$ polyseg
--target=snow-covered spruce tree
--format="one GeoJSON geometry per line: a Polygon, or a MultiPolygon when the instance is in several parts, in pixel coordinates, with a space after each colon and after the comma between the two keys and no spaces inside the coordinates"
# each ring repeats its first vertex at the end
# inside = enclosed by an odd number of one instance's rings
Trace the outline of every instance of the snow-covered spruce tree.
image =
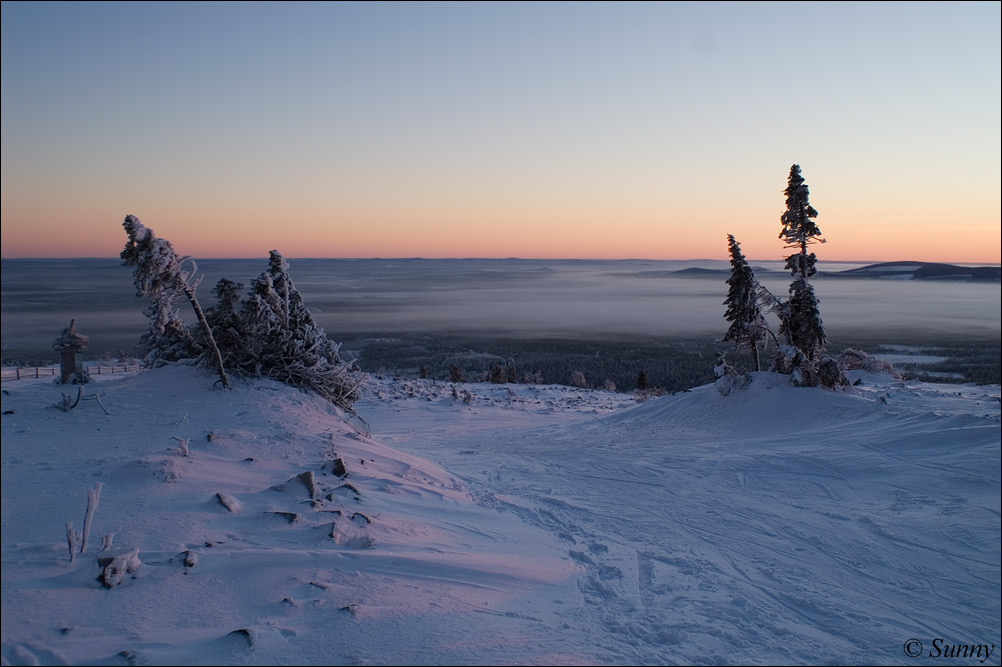
{"type": "Polygon", "coordinates": [[[808,246],[817,243],[826,243],[815,220],[819,213],[809,204],[809,189],[802,175],[800,165],[793,164],[788,179],[788,186],[784,192],[786,196],[786,210],[781,217],[783,228],[779,236],[787,248],[795,248],[799,251],[787,257],[786,266],[796,277],[809,278],[816,274],[816,256],[812,253],[808,253],[808,246]]]}
{"type": "Polygon", "coordinates": [[[145,312],[151,318],[151,327],[140,340],[148,351],[148,359],[169,361],[188,358],[197,358],[200,353],[195,337],[176,313],[175,304],[183,296],[189,301],[201,327],[201,333],[222,385],[229,389],[230,384],[210,327],[195,295],[195,291],[200,279],[195,277],[196,267],[189,257],[178,257],[169,241],[156,237],[152,229],[146,228],[134,215],[127,215],[123,223],[128,240],[120,256],[126,266],[134,267],[134,279],[138,296],[148,296],[152,302],[145,312]],[[190,262],[191,269],[183,268],[186,262],[190,262]]]}
{"type": "Polygon", "coordinates": [[[243,331],[243,353],[236,355],[242,371],[255,375],[268,377],[316,393],[347,411],[353,411],[352,404],[358,398],[365,376],[351,365],[342,362],[339,356],[339,345],[328,338],[322,328],[317,325],[288,273],[288,264],[278,251],[270,252],[269,269],[252,282],[249,295],[242,305],[239,318],[243,331]]]}
{"type": "Polygon", "coordinates": [[[780,333],[786,337],[788,344],[802,353],[806,360],[813,363],[823,356],[826,337],[813,288],[805,278],[796,278],[789,288],[790,297],[782,305],[779,310],[781,320],[780,333]]]}
{"type": "Polygon", "coordinates": [[[737,346],[747,346],[753,357],[754,370],[760,371],[759,343],[767,342],[770,332],[759,304],[764,289],[760,286],[741,251],[740,246],[733,235],[728,235],[729,250],[731,258],[731,275],[726,282],[730,287],[724,303],[727,307],[724,318],[731,323],[722,341],[731,341],[737,346]]]}
{"type": "Polygon", "coordinates": [[[794,163],[791,167],[786,190],[786,210],[781,217],[783,227],[779,237],[784,241],[785,247],[797,250],[786,259],[786,268],[790,270],[794,278],[789,289],[790,298],[783,303],[779,311],[781,322],[780,333],[798,354],[787,353],[777,360],[779,368],[785,366],[793,373],[797,367],[803,367],[804,377],[798,379],[799,383],[814,385],[813,368],[823,354],[827,340],[821,319],[817,300],[809,279],[816,274],[816,255],[808,252],[809,245],[826,242],[814,219],[819,213],[809,204],[809,190],[801,173],[800,166],[794,163]]]}
{"type": "Polygon", "coordinates": [[[289,265],[277,251],[272,250],[269,259],[269,269],[275,289],[281,297],[281,302],[287,313],[286,324],[297,344],[296,349],[304,359],[313,360],[321,359],[331,364],[337,364],[341,362],[339,354],[340,345],[329,339],[322,328],[318,326],[288,273],[289,265]]]}
{"type": "Polygon", "coordinates": [[[263,367],[271,363],[272,350],[279,346],[281,337],[279,332],[284,325],[281,321],[281,308],[269,273],[265,272],[251,282],[248,294],[241,304],[238,320],[242,323],[240,347],[232,352],[238,368],[245,373],[259,376],[264,374],[263,367]]]}

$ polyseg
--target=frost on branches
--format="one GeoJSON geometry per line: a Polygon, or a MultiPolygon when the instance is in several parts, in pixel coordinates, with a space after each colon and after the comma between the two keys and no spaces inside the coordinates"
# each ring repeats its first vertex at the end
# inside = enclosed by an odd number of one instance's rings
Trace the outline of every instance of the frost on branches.
{"type": "Polygon", "coordinates": [[[189,257],[178,257],[169,241],[156,237],[153,230],[145,227],[136,216],[128,215],[122,224],[129,238],[120,256],[126,266],[134,267],[134,278],[138,296],[148,296],[152,303],[144,312],[150,319],[150,329],[141,337],[141,343],[147,351],[147,362],[166,362],[194,358],[204,354],[209,355],[224,387],[228,388],[230,384],[208,323],[194,293],[200,280],[195,277],[196,267],[189,257]],[[200,345],[188,325],[181,320],[177,312],[176,303],[183,297],[187,298],[193,309],[200,325],[204,348],[200,345]]]}
{"type": "Polygon", "coordinates": [[[139,296],[148,296],[152,303],[145,311],[151,321],[150,329],[141,337],[150,361],[197,361],[200,365],[217,368],[223,386],[230,387],[226,370],[245,375],[270,378],[315,393],[351,413],[366,376],[339,358],[339,344],[330,340],[316,323],[288,273],[288,264],[277,251],[271,251],[268,270],[252,282],[247,297],[241,302],[240,295],[243,285],[224,278],[215,286],[216,306],[203,313],[194,294],[198,283],[194,262],[187,257],[179,258],[168,241],[158,238],[135,217],[129,215],[123,224],[129,239],[121,255],[126,265],[135,268],[135,282],[139,296]],[[199,325],[194,327],[180,319],[176,305],[185,296],[194,308],[199,325]]]}
{"type": "Polygon", "coordinates": [[[247,375],[271,378],[318,394],[343,409],[351,411],[353,402],[358,398],[366,376],[350,365],[342,362],[339,356],[339,345],[330,340],[316,323],[288,273],[289,266],[279,252],[273,250],[270,254],[268,270],[252,281],[248,295],[241,304],[237,303],[240,285],[224,278],[214,289],[218,305],[209,311],[208,317],[220,346],[220,352],[228,367],[247,375]]]}

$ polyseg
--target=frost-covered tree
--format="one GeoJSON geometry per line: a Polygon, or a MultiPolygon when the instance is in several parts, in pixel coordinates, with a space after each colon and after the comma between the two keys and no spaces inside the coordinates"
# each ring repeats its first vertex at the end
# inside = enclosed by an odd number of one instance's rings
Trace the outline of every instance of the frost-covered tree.
{"type": "Polygon", "coordinates": [[[790,297],[779,310],[781,322],[780,333],[785,336],[788,344],[800,352],[804,360],[813,366],[823,354],[826,342],[826,335],[821,320],[817,299],[808,279],[816,273],[816,255],[808,252],[809,245],[825,242],[815,220],[818,213],[809,202],[809,191],[798,164],[791,165],[786,191],[786,211],[780,216],[783,227],[779,236],[784,242],[786,247],[797,251],[787,257],[786,268],[791,271],[794,279],[789,289],[790,297]]]}
{"type": "Polygon", "coordinates": [[[537,370],[532,372],[526,371],[523,375],[523,384],[543,384],[544,380],[543,377],[542,372],[537,370]]]}
{"type": "Polygon", "coordinates": [[[339,350],[341,346],[328,338],[322,328],[317,325],[310,311],[288,273],[289,266],[280,253],[272,250],[269,259],[269,273],[283,309],[285,323],[289,332],[287,340],[293,352],[308,364],[313,364],[321,360],[331,364],[340,364],[339,350]]]}
{"type": "Polygon", "coordinates": [[[179,257],[169,241],[155,236],[153,230],[145,227],[136,216],[128,215],[122,224],[129,238],[120,256],[126,266],[134,267],[134,278],[138,296],[148,296],[152,302],[145,312],[150,317],[151,327],[140,341],[148,351],[148,358],[167,361],[199,357],[200,351],[194,335],[177,314],[175,304],[183,297],[189,301],[201,327],[201,335],[223,386],[229,388],[230,384],[210,327],[195,295],[195,291],[200,279],[195,276],[197,267],[189,257],[179,257]]]}
{"type": "Polygon", "coordinates": [[[279,252],[273,250],[270,254],[268,270],[252,282],[249,295],[242,305],[238,320],[243,329],[243,350],[236,355],[241,369],[251,374],[267,377],[317,393],[342,408],[352,412],[352,403],[358,398],[365,376],[350,365],[342,362],[339,355],[339,345],[328,338],[322,328],[318,326],[288,273],[289,266],[279,252]]]}
{"type": "Polygon", "coordinates": [[[152,359],[170,360],[193,359],[216,368],[224,386],[230,387],[226,369],[244,374],[268,377],[315,393],[350,412],[366,376],[339,358],[339,344],[332,342],[316,323],[288,273],[288,264],[277,251],[271,251],[268,270],[252,282],[247,297],[241,302],[238,296],[243,285],[224,278],[214,288],[217,304],[205,314],[194,295],[197,284],[194,261],[177,256],[169,242],[159,238],[130,214],[123,224],[130,239],[121,255],[126,265],[135,267],[135,282],[140,296],[148,296],[153,302],[146,312],[151,317],[151,328],[142,338],[152,359]],[[184,296],[190,301],[201,328],[193,329],[180,319],[174,306],[184,296]]]}
{"type": "Polygon", "coordinates": [[[759,344],[767,341],[769,330],[759,304],[763,291],[741,251],[740,246],[733,235],[728,235],[729,250],[731,258],[731,275],[726,282],[730,287],[724,303],[727,307],[724,318],[731,323],[722,340],[732,342],[737,346],[746,346],[752,354],[755,370],[761,370],[759,351],[759,344]]]}
{"type": "Polygon", "coordinates": [[[785,336],[788,344],[800,352],[808,362],[814,363],[823,356],[827,340],[813,288],[806,278],[796,278],[789,288],[790,297],[780,306],[779,313],[781,321],[780,334],[785,336]]]}
{"type": "Polygon", "coordinates": [[[499,384],[507,383],[507,377],[500,363],[496,361],[492,361],[486,375],[486,380],[492,383],[499,384]]]}
{"type": "Polygon", "coordinates": [[[269,273],[265,272],[251,282],[249,292],[242,304],[239,317],[243,327],[242,345],[238,355],[241,370],[256,375],[263,375],[262,366],[267,367],[276,363],[276,358],[280,358],[281,332],[284,324],[280,302],[269,273]]]}

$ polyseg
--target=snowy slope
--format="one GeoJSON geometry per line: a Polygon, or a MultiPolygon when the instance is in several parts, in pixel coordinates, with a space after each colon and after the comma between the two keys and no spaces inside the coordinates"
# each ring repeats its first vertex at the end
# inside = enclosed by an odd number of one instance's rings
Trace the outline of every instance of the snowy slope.
{"type": "MultiPolygon", "coordinates": [[[[581,628],[602,662],[760,663],[898,663],[905,659],[903,643],[910,638],[1000,646],[1000,434],[998,389],[903,383],[864,377],[862,386],[840,393],[792,388],[781,377],[760,373],[750,387],[724,398],[710,387],[650,401],[629,410],[544,429],[466,433],[416,411],[410,418],[424,420],[420,451],[449,465],[488,504],[507,509],[560,536],[571,556],[584,568],[579,585],[585,602],[581,628]],[[449,453],[473,447],[480,458],[463,461],[449,453]]],[[[998,650],[984,664],[999,664],[998,650]]]]}
{"type": "MultiPolygon", "coordinates": [[[[724,398],[708,386],[636,405],[625,395],[548,386],[461,384],[457,401],[449,384],[379,379],[357,408],[366,421],[348,420],[312,396],[269,382],[242,383],[230,392],[213,389],[210,377],[180,366],[89,385],[84,394],[101,394],[68,412],[51,408],[66,390],[43,380],[4,383],[2,431],[2,655],[4,664],[236,664],[901,663],[906,642],[1000,645],[1000,388],[904,383],[866,376],[862,386],[840,393],[788,387],[776,375],[758,374],[751,385],[724,398]],[[101,537],[115,530],[113,553],[136,549],[143,566],[110,591],[96,581],[101,537]],[[69,561],[64,522],[82,528],[87,493],[96,481],[103,484],[87,552],[69,561]],[[309,471],[317,485],[312,493],[298,476],[309,471]],[[337,458],[348,476],[335,475],[337,458]]],[[[983,664],[999,664],[999,648],[983,664]]]]}

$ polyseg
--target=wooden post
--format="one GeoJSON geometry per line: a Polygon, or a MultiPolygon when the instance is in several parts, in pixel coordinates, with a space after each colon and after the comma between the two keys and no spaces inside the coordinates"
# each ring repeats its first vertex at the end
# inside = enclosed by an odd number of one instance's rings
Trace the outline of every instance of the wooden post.
{"type": "Polygon", "coordinates": [[[89,342],[89,338],[76,332],[75,325],[75,319],[72,319],[69,327],[63,331],[59,337],[54,340],[53,347],[60,352],[60,366],[61,380],[63,384],[73,381],[81,381],[86,382],[86,372],[83,365],[82,352],[89,342]]]}

